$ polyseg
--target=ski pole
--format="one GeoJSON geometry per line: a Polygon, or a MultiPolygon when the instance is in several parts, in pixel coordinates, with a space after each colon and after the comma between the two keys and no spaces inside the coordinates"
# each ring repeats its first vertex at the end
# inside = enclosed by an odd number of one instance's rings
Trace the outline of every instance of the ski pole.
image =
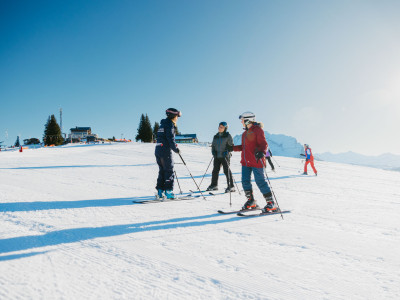
{"type": "Polygon", "coordinates": [[[180,194],[182,194],[182,192],[179,182],[178,177],[175,170],[174,169],[175,176],[177,180],[178,185],[180,190],[180,194]]]}
{"type": "MultiPolygon", "coordinates": [[[[241,195],[240,190],[241,189],[239,189],[234,177],[230,167],[230,163],[228,161],[228,165],[229,171],[230,171],[232,175],[232,179],[235,184],[237,189],[239,193],[239,195],[241,195]]],[[[226,157],[225,159],[227,160],[226,157]]]]}
{"type": "Polygon", "coordinates": [[[199,186],[200,187],[205,176],[210,166],[212,161],[213,161],[214,157],[214,155],[211,159],[211,160],[207,168],[205,173],[204,174],[200,183],[199,186]]]}
{"type": "Polygon", "coordinates": [[[263,160],[261,159],[264,171],[269,185],[274,198],[276,202],[281,215],[282,219],[284,219],[283,216],[282,212],[279,205],[278,201],[274,192],[272,188],[272,186],[269,179],[268,175],[266,171],[266,167],[263,160]]]}
{"type": "Polygon", "coordinates": [[[193,177],[189,169],[184,160],[179,152],[178,153],[178,154],[180,157],[183,163],[186,167],[188,171],[196,186],[199,191],[204,199],[205,200],[206,200],[205,196],[204,196],[199,187],[197,184],[197,183],[193,177]]]}
{"type": "Polygon", "coordinates": [[[279,163],[273,158],[275,157],[272,157],[272,158],[278,166],[279,167],[280,167],[279,163]]]}

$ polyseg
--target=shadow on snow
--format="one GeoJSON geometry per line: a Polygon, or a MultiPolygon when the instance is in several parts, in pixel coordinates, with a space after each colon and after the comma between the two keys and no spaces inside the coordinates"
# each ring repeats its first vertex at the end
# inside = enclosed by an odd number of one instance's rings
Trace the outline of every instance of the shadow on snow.
{"type": "Polygon", "coordinates": [[[41,210],[62,209],[74,209],[79,208],[102,207],[108,207],[128,205],[136,204],[132,201],[138,201],[151,200],[155,199],[155,196],[144,196],[140,197],[114,198],[105,199],[89,200],[67,201],[52,201],[24,202],[4,203],[0,203],[0,212],[10,212],[33,211],[41,210]]]}
{"type": "Polygon", "coordinates": [[[0,168],[2,170],[28,170],[33,169],[31,170],[40,169],[52,169],[73,168],[101,168],[122,167],[133,167],[148,166],[152,166],[157,164],[155,163],[151,163],[147,164],[127,165],[76,165],[56,166],[41,166],[25,167],[5,168],[0,168]]]}
{"type": "MultiPolygon", "coordinates": [[[[54,246],[63,244],[74,243],[97,238],[109,237],[136,233],[183,228],[200,227],[200,226],[220,224],[244,220],[244,218],[238,217],[218,219],[209,219],[223,215],[217,214],[209,214],[207,215],[163,220],[119,225],[96,227],[77,228],[60,230],[50,232],[40,235],[25,236],[9,238],[0,240],[0,253],[2,254],[11,252],[28,250],[43,247],[54,246]]],[[[37,254],[41,254],[46,252],[31,252],[33,253],[2,256],[0,256],[0,261],[32,256],[37,254]]]]}

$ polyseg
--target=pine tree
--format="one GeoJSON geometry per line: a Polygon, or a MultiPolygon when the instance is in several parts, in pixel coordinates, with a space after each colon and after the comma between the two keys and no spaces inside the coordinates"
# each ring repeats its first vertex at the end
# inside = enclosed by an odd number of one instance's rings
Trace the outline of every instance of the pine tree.
{"type": "Polygon", "coordinates": [[[152,142],[153,138],[153,133],[150,121],[148,116],[143,114],[142,113],[138,129],[137,131],[138,133],[135,138],[137,142],[139,140],[141,140],[143,142],[152,142]]]}
{"type": "Polygon", "coordinates": [[[20,147],[19,135],[18,137],[17,135],[17,139],[15,143],[14,147],[20,147]]]}
{"type": "Polygon", "coordinates": [[[157,135],[158,130],[160,126],[161,125],[157,122],[155,122],[153,129],[153,140],[155,140],[157,135]]]}
{"type": "Polygon", "coordinates": [[[143,132],[143,126],[145,118],[143,114],[142,113],[138,129],[137,130],[137,134],[135,138],[136,141],[142,140],[143,136],[142,134],[143,132]]]}
{"type": "Polygon", "coordinates": [[[143,134],[144,132],[144,137],[143,142],[147,142],[149,143],[153,141],[153,131],[150,120],[147,114],[146,114],[145,118],[144,129],[143,134]]]}
{"type": "Polygon", "coordinates": [[[64,140],[62,136],[60,127],[58,124],[54,115],[51,115],[48,119],[45,125],[45,129],[43,139],[45,145],[59,145],[63,144],[64,140]]]}

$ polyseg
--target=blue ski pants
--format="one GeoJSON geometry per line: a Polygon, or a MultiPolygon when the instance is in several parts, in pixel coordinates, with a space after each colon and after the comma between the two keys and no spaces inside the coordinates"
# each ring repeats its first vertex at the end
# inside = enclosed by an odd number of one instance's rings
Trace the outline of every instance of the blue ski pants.
{"type": "Polygon", "coordinates": [[[263,195],[271,192],[270,188],[266,180],[263,168],[259,168],[242,166],[242,182],[243,190],[246,191],[252,190],[251,177],[251,173],[254,173],[255,182],[263,195]]]}
{"type": "Polygon", "coordinates": [[[159,170],[157,182],[156,189],[167,190],[173,190],[174,184],[174,162],[172,156],[172,154],[168,155],[157,155],[156,153],[156,160],[159,167],[159,170]]]}

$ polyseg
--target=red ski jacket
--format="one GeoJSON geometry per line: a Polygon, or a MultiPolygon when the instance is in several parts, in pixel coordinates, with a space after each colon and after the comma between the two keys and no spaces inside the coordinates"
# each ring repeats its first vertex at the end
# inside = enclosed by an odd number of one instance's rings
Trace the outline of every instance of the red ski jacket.
{"type": "Polygon", "coordinates": [[[233,151],[242,151],[241,158],[241,162],[242,166],[252,167],[259,168],[263,168],[266,162],[265,157],[268,145],[265,136],[263,129],[257,123],[253,123],[253,125],[242,134],[242,144],[237,146],[233,146],[233,151]],[[262,158],[263,162],[256,160],[255,153],[261,151],[264,153],[264,157],[262,158]]]}

